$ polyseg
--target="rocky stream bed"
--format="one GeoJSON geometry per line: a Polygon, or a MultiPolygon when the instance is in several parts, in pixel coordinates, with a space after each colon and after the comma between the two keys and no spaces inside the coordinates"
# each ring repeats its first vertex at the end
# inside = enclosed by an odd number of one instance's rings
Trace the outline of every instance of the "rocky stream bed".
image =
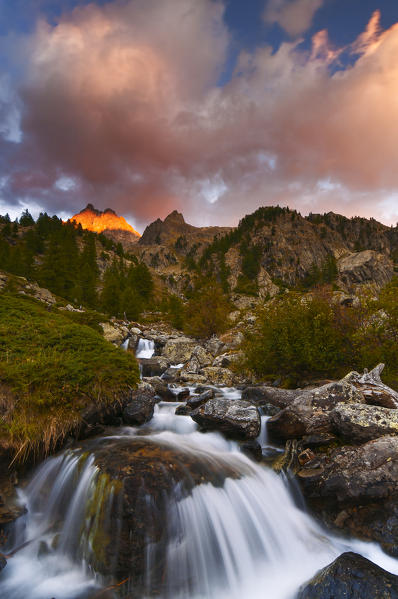
{"type": "Polygon", "coordinates": [[[384,599],[398,597],[398,407],[398,394],[381,383],[381,366],[367,374],[349,373],[344,379],[307,389],[286,390],[239,379],[230,365],[239,358],[234,339],[229,344],[215,338],[203,345],[181,336],[175,338],[131,328],[123,347],[135,351],[141,363],[142,383],[113,413],[87,414],[86,425],[62,452],[44,462],[17,491],[21,515],[12,525],[4,526],[0,562],[0,596],[9,599],[81,599],[108,598],[220,599],[248,597],[255,599],[335,599],[339,598],[384,599]]]}

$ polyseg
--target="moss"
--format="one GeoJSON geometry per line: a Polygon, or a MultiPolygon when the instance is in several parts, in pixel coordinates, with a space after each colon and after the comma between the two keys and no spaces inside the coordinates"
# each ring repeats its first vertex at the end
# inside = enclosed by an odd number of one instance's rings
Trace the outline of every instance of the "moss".
{"type": "Polygon", "coordinates": [[[3,409],[3,419],[0,440],[12,446],[21,459],[33,450],[46,454],[53,450],[80,420],[81,411],[89,404],[104,405],[113,403],[138,382],[139,374],[137,362],[131,353],[127,353],[105,341],[102,335],[89,326],[71,322],[70,315],[48,307],[30,298],[3,293],[0,298],[0,382],[9,392],[9,399],[3,409]]]}

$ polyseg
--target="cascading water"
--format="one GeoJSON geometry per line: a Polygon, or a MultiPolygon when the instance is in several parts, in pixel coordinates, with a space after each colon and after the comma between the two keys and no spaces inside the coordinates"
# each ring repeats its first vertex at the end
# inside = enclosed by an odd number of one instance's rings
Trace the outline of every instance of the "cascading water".
{"type": "MultiPolygon", "coordinates": [[[[117,592],[122,596],[134,589],[134,597],[148,598],[154,595],[164,599],[292,599],[301,583],[344,551],[355,550],[392,572],[398,572],[398,561],[385,555],[377,545],[354,541],[345,541],[330,536],[304,511],[297,507],[286,481],[268,468],[253,462],[239,451],[238,445],[216,433],[200,433],[190,416],[174,416],[177,403],[161,403],[156,408],[152,421],[140,429],[128,428],[113,430],[113,436],[94,440],[85,448],[75,448],[48,460],[40,467],[29,485],[20,495],[28,511],[16,532],[16,546],[32,541],[14,555],[0,575],[0,597],[7,599],[85,599],[97,596],[100,586],[109,582],[96,573],[103,543],[98,543],[99,527],[104,526],[104,538],[109,528],[122,521],[112,513],[121,506],[116,499],[118,489],[100,469],[96,461],[96,449],[114,451],[118,443],[145,442],[164,448],[170,463],[170,451],[191,456],[193,470],[185,476],[196,476],[195,483],[186,493],[176,479],[173,494],[166,496],[162,541],[148,541],[145,550],[145,583],[138,595],[136,587],[122,585],[117,592]],[[225,472],[217,481],[209,482],[202,474],[208,471],[225,472]],[[152,575],[161,568],[161,575],[154,590],[152,575]]],[[[146,505],[155,520],[159,517],[159,505],[147,494],[146,505]]],[[[236,390],[227,390],[227,396],[236,396],[236,390]]]]}
{"type": "Polygon", "coordinates": [[[136,357],[140,359],[146,359],[150,358],[154,355],[155,351],[155,346],[154,341],[142,338],[140,338],[138,342],[136,353],[136,357]]]}

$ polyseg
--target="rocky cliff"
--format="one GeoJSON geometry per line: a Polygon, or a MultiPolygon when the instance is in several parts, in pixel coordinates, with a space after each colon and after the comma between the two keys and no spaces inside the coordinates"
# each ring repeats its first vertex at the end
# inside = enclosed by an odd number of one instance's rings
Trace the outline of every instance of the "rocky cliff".
{"type": "Polygon", "coordinates": [[[108,208],[103,211],[97,210],[92,204],[88,204],[84,209],[77,214],[73,216],[70,220],[82,226],[82,228],[98,233],[104,233],[118,243],[120,242],[127,249],[133,244],[137,242],[140,237],[139,233],[121,216],[119,216],[112,209],[108,208]]]}

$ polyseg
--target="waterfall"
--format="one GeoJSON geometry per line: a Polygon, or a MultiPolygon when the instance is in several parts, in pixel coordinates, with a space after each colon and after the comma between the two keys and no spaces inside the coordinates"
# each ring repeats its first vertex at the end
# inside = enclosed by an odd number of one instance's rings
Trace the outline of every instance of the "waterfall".
{"type": "Polygon", "coordinates": [[[146,359],[150,358],[154,355],[155,351],[155,346],[154,341],[142,338],[140,338],[138,342],[138,344],[136,352],[136,357],[139,358],[146,359]]]}
{"type": "MultiPolygon", "coordinates": [[[[49,459],[41,465],[24,491],[20,491],[20,498],[27,508],[27,515],[17,524],[15,547],[20,546],[27,541],[32,541],[10,558],[6,567],[0,574],[0,596],[9,599],[83,599],[94,598],[105,581],[97,573],[95,540],[100,526],[114,526],[119,520],[111,516],[120,508],[112,481],[96,465],[95,454],[96,446],[103,452],[111,441],[127,443],[129,439],[143,439],[189,454],[196,460],[220,471],[226,468],[241,473],[238,477],[227,477],[223,483],[214,485],[205,480],[184,495],[176,482],[175,493],[167,498],[164,522],[167,545],[147,544],[144,560],[147,566],[146,591],[134,596],[146,599],[152,596],[152,572],[159,568],[160,555],[164,562],[161,588],[156,589],[156,597],[163,599],[293,599],[300,584],[343,552],[351,550],[361,553],[388,570],[398,573],[398,562],[384,554],[376,544],[344,540],[329,535],[294,501],[288,482],[268,468],[253,462],[239,451],[239,446],[214,432],[202,434],[189,416],[174,416],[177,403],[162,403],[157,406],[152,422],[141,429],[131,428],[119,429],[111,436],[98,439],[49,459]]],[[[148,494],[147,501],[148,510],[159,510],[148,494]]],[[[120,588],[120,596],[133,590],[128,585],[120,588]]],[[[236,390],[226,390],[226,394],[234,395],[236,390]]]]}

